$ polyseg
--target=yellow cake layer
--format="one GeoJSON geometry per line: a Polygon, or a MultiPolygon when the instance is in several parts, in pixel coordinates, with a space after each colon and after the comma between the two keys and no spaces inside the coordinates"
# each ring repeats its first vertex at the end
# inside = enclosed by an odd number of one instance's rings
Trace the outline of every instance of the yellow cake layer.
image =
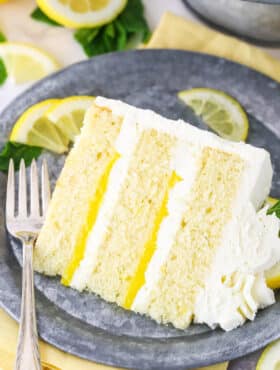
{"type": "Polygon", "coordinates": [[[94,213],[98,211],[99,201],[98,197],[103,197],[98,192],[104,178],[116,156],[114,144],[120,130],[122,122],[121,118],[113,115],[110,110],[93,106],[87,113],[81,135],[66,159],[65,165],[57,182],[47,214],[45,223],[41,231],[34,250],[34,261],[36,270],[51,275],[61,275],[65,272],[67,281],[73,270],[69,265],[74,258],[76,262],[83,256],[83,247],[85,235],[95,218],[94,213]]]}
{"type": "Polygon", "coordinates": [[[70,285],[72,279],[76,269],[79,265],[84,256],[85,251],[86,247],[87,238],[95,223],[107,188],[109,178],[112,168],[119,157],[119,153],[115,153],[112,157],[100,178],[97,184],[93,197],[89,203],[89,207],[87,216],[86,221],[83,225],[80,231],[78,239],[72,256],[62,275],[62,283],[65,285],[70,285]]]}
{"type": "Polygon", "coordinates": [[[159,210],[164,200],[172,174],[170,163],[172,149],[175,143],[175,139],[167,134],[148,129],[142,132],[131,158],[127,174],[114,209],[106,235],[101,245],[99,246],[95,260],[94,268],[87,285],[88,289],[98,294],[106,300],[115,302],[124,307],[127,295],[145,251],[145,246],[152,237],[159,210]]]}
{"type": "Polygon", "coordinates": [[[198,291],[203,286],[212,262],[216,249],[219,245],[225,224],[230,220],[232,208],[243,170],[243,160],[237,155],[206,147],[202,152],[195,180],[191,190],[190,201],[187,207],[182,220],[180,229],[177,233],[174,243],[165,262],[161,267],[160,277],[151,292],[145,305],[138,307],[137,311],[147,314],[159,322],[167,323],[172,322],[176,327],[181,328],[187,327],[194,311],[194,306],[198,291]]]}
{"type": "Polygon", "coordinates": [[[137,294],[139,290],[145,283],[145,273],[148,265],[155,252],[156,248],[157,238],[159,229],[161,224],[163,220],[168,214],[167,204],[170,191],[181,178],[173,171],[170,177],[168,185],[162,204],[159,209],[156,215],[153,228],[150,237],[144,246],[144,250],[133,278],[130,283],[127,292],[124,303],[123,304],[124,308],[130,309],[137,294]]]}

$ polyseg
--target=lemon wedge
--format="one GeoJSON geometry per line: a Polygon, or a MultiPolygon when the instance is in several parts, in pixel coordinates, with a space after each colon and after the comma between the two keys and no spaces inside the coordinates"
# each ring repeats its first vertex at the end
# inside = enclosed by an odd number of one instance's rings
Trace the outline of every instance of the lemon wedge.
{"type": "Polygon", "coordinates": [[[272,289],[276,289],[280,288],[280,262],[278,262],[271,268],[265,272],[265,277],[267,285],[272,289]]]}
{"type": "Polygon", "coordinates": [[[58,64],[53,58],[43,51],[31,45],[23,43],[7,42],[2,42],[0,45],[0,56],[3,60],[8,73],[8,75],[12,77],[16,84],[31,82],[40,79],[53,72],[59,68],[58,64]]]}
{"type": "Polygon", "coordinates": [[[249,125],[248,118],[245,112],[239,102],[229,95],[221,91],[210,88],[194,88],[189,90],[185,90],[178,93],[178,97],[190,107],[198,116],[202,117],[203,121],[214,131],[222,137],[234,141],[245,141],[248,135],[249,125]]]}
{"type": "Polygon", "coordinates": [[[275,205],[275,204],[280,200],[272,197],[267,197],[266,202],[266,204],[270,206],[271,207],[275,205]]]}
{"type": "Polygon", "coordinates": [[[261,355],[257,364],[256,370],[279,370],[280,368],[280,340],[278,340],[268,345],[261,355]]]}
{"type": "Polygon", "coordinates": [[[46,111],[52,106],[58,103],[58,99],[48,99],[32,106],[23,113],[14,126],[9,139],[12,141],[45,148],[57,153],[62,153],[67,151],[69,142],[68,138],[63,135],[44,115],[46,111]]]}
{"type": "MultiPolygon", "coordinates": [[[[271,268],[265,272],[265,277],[267,285],[272,289],[276,289],[280,288],[280,261],[277,263],[271,268]]],[[[266,205],[268,205],[271,207],[272,207],[280,200],[272,197],[268,197],[266,200],[266,205]]]]}
{"type": "Polygon", "coordinates": [[[74,141],[75,137],[80,133],[80,129],[83,123],[84,116],[87,109],[92,105],[94,101],[94,97],[88,96],[74,96],[63,99],[56,104],[50,107],[50,109],[45,113],[45,117],[50,121],[52,121],[55,126],[59,128],[60,132],[71,141],[74,141]]]}
{"type": "Polygon", "coordinates": [[[90,27],[96,27],[108,23],[118,15],[122,11],[128,0],[37,0],[37,4],[48,17],[61,24],[67,27],[73,28],[90,27]]]}

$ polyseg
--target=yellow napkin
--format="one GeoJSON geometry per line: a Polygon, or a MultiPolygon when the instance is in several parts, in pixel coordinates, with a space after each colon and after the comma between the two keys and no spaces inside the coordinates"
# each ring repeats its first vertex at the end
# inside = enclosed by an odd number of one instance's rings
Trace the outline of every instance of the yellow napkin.
{"type": "MultiPolygon", "coordinates": [[[[46,366],[42,370],[103,370],[118,369],[102,365],[96,364],[65,353],[42,341],[40,341],[40,348],[41,358],[46,366]],[[52,367],[48,367],[47,364],[52,365],[52,367]]],[[[18,328],[17,323],[11,318],[8,315],[4,310],[0,309],[0,370],[12,370],[14,366],[18,328]]],[[[222,364],[208,368],[206,370],[226,370],[226,366],[222,364]]],[[[196,370],[202,370],[201,368],[196,370]]]]}
{"type": "Polygon", "coordinates": [[[147,46],[149,48],[158,48],[181,49],[206,53],[226,58],[231,60],[248,66],[263,73],[280,82],[280,62],[260,49],[234,38],[212,30],[194,22],[188,21],[183,18],[174,15],[170,13],[165,13],[162,18],[159,25],[153,34],[147,46]]]}
{"type": "MultiPolygon", "coordinates": [[[[43,362],[53,366],[54,370],[108,370],[113,369],[106,366],[93,363],[65,353],[42,341],[40,341],[40,348],[41,358],[43,362]]],[[[0,309],[0,370],[12,370],[14,367],[15,353],[17,340],[18,324],[4,312],[4,310],[0,309]]],[[[52,370],[52,367],[47,367],[42,370],[52,370]]]]}

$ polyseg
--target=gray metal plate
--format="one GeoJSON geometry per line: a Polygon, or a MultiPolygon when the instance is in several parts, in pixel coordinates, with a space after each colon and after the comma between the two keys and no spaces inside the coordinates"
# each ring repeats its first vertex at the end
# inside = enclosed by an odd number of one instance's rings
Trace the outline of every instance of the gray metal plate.
{"type": "MultiPolygon", "coordinates": [[[[226,60],[206,55],[181,51],[161,50],[142,50],[104,55],[69,67],[43,80],[14,101],[0,116],[1,139],[6,137],[16,119],[28,106],[46,98],[61,97],[77,94],[98,95],[121,99],[137,106],[152,109],[170,118],[182,118],[202,128],[207,129],[175,95],[179,90],[204,86],[217,88],[226,91],[238,99],[248,112],[251,126],[249,142],[268,149],[272,156],[274,172],[272,195],[280,198],[280,85],[262,74],[226,60]]],[[[63,350],[90,360],[122,367],[142,369],[186,369],[210,364],[238,357],[256,350],[280,336],[280,296],[276,304],[258,313],[256,320],[228,333],[218,330],[213,331],[202,325],[193,325],[185,331],[176,330],[170,326],[159,325],[149,319],[124,310],[106,302],[92,294],[86,293],[81,294],[71,289],[60,285],[58,279],[50,278],[37,274],[35,280],[37,291],[36,297],[40,336],[45,340],[63,350]]],[[[4,229],[4,217],[5,176],[0,174],[0,305],[18,320],[20,303],[20,271],[21,249],[15,241],[8,239],[4,229]]],[[[51,177],[54,182],[63,164],[64,157],[46,154],[51,170],[51,177]]]]}

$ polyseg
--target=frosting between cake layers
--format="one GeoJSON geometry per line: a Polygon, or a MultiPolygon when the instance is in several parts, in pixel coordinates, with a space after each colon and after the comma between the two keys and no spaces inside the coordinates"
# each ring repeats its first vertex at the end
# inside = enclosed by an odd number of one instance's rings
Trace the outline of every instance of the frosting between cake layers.
{"type": "Polygon", "coordinates": [[[86,284],[94,267],[95,257],[99,247],[102,242],[111,219],[114,209],[114,205],[117,201],[119,193],[126,176],[129,164],[134,147],[140,135],[140,131],[138,130],[135,122],[131,116],[126,116],[123,123],[122,128],[115,144],[116,151],[120,154],[120,158],[115,163],[110,174],[108,185],[96,222],[94,225],[87,238],[85,253],[84,257],[80,264],[77,268],[75,272],[70,285],[79,290],[83,290],[86,286],[86,284]]]}
{"type": "MultiPolygon", "coordinates": [[[[181,223],[186,206],[189,200],[190,192],[196,173],[196,155],[195,157],[185,140],[179,140],[171,166],[181,178],[183,180],[176,184],[169,194],[168,202],[167,206],[168,214],[163,220],[158,231],[156,249],[154,254],[149,264],[145,274],[145,284],[139,291],[133,303],[132,308],[133,310],[143,312],[148,308],[146,306],[149,301],[149,296],[150,292],[155,286],[160,276],[160,269],[168,257],[169,251],[173,244],[175,236],[181,225],[181,223]]],[[[200,153],[196,153],[197,157],[200,153]]]]}

